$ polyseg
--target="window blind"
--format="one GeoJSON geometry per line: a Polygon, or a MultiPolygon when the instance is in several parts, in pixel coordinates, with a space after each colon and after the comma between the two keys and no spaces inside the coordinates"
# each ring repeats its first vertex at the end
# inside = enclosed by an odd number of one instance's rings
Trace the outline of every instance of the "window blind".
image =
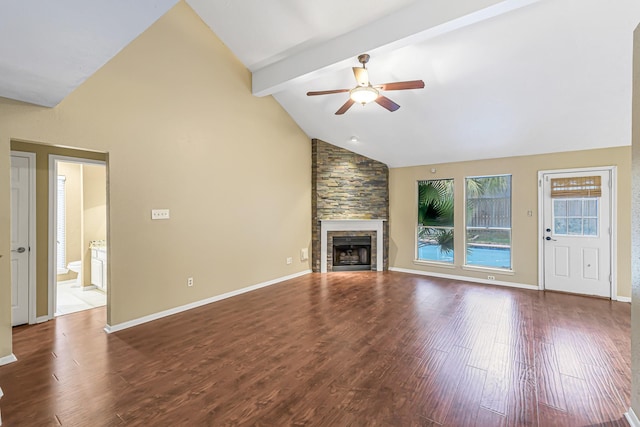
{"type": "Polygon", "coordinates": [[[594,197],[600,197],[602,193],[601,188],[601,176],[586,176],[584,177],[560,178],[555,178],[551,179],[551,198],[565,198],[594,197]]]}

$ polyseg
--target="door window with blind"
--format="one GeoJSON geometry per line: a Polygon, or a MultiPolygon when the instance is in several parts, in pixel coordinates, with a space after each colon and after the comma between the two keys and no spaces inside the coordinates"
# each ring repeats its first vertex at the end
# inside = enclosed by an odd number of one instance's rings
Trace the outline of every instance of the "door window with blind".
{"type": "Polygon", "coordinates": [[[452,264],[454,260],[454,183],[453,179],[432,180],[418,181],[418,196],[417,255],[416,260],[448,263],[452,264]]]}
{"type": "Polygon", "coordinates": [[[559,236],[584,236],[593,237],[599,235],[599,198],[601,194],[601,176],[587,176],[585,177],[557,178],[551,179],[551,197],[553,201],[553,234],[559,236]]]}

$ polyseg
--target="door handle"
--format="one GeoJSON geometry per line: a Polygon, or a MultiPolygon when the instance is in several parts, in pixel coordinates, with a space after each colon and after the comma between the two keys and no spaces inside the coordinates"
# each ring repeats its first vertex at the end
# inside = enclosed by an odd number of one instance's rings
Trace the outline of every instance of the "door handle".
{"type": "Polygon", "coordinates": [[[557,240],[552,238],[549,236],[545,237],[545,240],[550,241],[557,241],[557,240]]]}
{"type": "Polygon", "coordinates": [[[10,251],[20,253],[23,253],[27,250],[23,247],[20,247],[18,248],[10,251]]]}

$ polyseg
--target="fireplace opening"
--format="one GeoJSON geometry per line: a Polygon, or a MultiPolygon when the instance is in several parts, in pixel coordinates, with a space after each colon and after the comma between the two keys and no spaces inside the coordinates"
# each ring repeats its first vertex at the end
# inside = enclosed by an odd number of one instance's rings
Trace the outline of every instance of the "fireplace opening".
{"type": "Polygon", "coordinates": [[[333,258],[332,271],[362,271],[371,270],[371,236],[333,236],[333,258]]]}

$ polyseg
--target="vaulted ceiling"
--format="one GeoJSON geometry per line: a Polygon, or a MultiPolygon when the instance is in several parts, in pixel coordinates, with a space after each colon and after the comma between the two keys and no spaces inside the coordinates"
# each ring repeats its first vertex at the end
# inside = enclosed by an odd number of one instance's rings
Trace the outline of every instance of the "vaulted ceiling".
{"type": "MultiPolygon", "coordinates": [[[[636,0],[464,0],[394,0],[325,0],[319,3],[303,0],[187,0],[187,2],[253,74],[253,92],[257,96],[272,95],[311,138],[318,138],[384,162],[394,167],[627,145],[631,144],[631,101],[632,33],[640,21],[640,3],[636,0]],[[373,83],[423,79],[426,89],[384,93],[402,107],[392,113],[374,103],[354,106],[343,115],[333,114],[347,99],[348,93],[306,97],[308,91],[355,87],[351,67],[358,66],[357,55],[370,53],[369,74],[373,83]]],[[[0,96],[53,108],[179,0],[60,0],[8,0],[0,6],[0,96]]]]}

